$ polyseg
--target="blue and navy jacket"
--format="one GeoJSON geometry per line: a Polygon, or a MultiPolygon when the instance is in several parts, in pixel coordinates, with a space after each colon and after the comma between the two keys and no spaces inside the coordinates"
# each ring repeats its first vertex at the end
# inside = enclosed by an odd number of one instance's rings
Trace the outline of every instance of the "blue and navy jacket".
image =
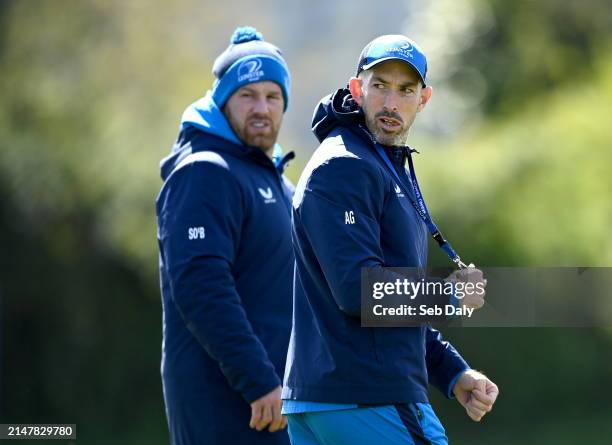
{"type": "Polygon", "coordinates": [[[161,173],[164,183],[156,202],[163,316],[163,345],[161,371],[171,437],[174,444],[227,442],[240,443],[288,443],[286,432],[257,432],[248,428],[251,413],[249,403],[261,397],[281,384],[291,327],[293,262],[290,227],[292,186],[282,175],[283,168],[292,153],[274,163],[260,149],[244,146],[237,138],[209,94],[188,108],[183,116],[179,137],[170,155],[161,162],[161,173]],[[278,436],[278,441],[270,441],[269,436],[278,436]]]}
{"type": "MultiPolygon", "coordinates": [[[[427,389],[430,382],[450,398],[455,379],[469,367],[456,350],[428,325],[405,328],[365,328],[360,325],[361,269],[381,267],[426,267],[428,242],[427,228],[416,212],[404,190],[412,191],[411,187],[398,188],[392,173],[375,149],[375,142],[365,126],[362,112],[352,99],[348,90],[340,90],[320,102],[313,118],[313,131],[321,143],[304,170],[294,194],[292,232],[296,261],[293,325],[284,380],[283,398],[312,402],[363,404],[428,403],[427,389]]],[[[386,147],[385,152],[406,186],[410,181],[404,166],[408,149],[386,147]]]]}

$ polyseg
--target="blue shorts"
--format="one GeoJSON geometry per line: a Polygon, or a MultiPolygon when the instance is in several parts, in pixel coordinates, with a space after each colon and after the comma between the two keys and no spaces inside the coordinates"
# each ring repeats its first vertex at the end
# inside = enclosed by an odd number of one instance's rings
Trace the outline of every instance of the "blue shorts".
{"type": "Polygon", "coordinates": [[[383,445],[387,444],[418,445],[448,445],[448,441],[443,427],[429,404],[417,403],[353,408],[329,411],[305,412],[287,415],[289,435],[292,445],[350,445],[369,444],[383,445]]]}

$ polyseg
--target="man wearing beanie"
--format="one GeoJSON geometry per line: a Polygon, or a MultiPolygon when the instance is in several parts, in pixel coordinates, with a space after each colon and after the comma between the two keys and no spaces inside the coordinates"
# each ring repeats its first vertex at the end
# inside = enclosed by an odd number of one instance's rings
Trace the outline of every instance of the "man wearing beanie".
{"type": "MultiPolygon", "coordinates": [[[[356,76],[350,79],[348,87],[322,99],[313,116],[313,131],[321,143],[306,166],[297,186],[293,201],[293,238],[296,261],[294,297],[294,318],[283,388],[283,412],[288,415],[289,432],[293,445],[424,444],[447,445],[446,433],[428,401],[428,384],[435,386],[448,398],[455,397],[473,420],[478,421],[491,410],[498,393],[496,385],[482,374],[471,369],[461,355],[428,324],[394,328],[361,327],[361,268],[406,267],[425,268],[427,263],[427,231],[463,270],[452,274],[452,280],[484,281],[481,272],[473,266],[465,266],[432,223],[418,187],[411,157],[413,150],[405,145],[409,130],[418,112],[422,111],[433,93],[426,84],[427,64],[424,54],[414,42],[402,35],[386,35],[373,40],[361,51],[356,76]]],[[[476,298],[462,304],[478,308],[484,304],[484,299],[476,298]]]]}
{"type": "Polygon", "coordinates": [[[281,381],[291,327],[293,260],[290,232],[290,206],[292,187],[282,173],[293,153],[283,156],[276,139],[289,98],[290,74],[280,50],[268,42],[254,28],[246,27],[235,30],[229,46],[214,62],[213,70],[216,80],[211,91],[186,109],[183,115],[177,140],[170,155],[161,161],[161,175],[164,182],[156,202],[163,316],[163,338],[161,370],[167,418],[172,445],[221,444],[289,444],[285,419],[281,414],[281,381]]]}

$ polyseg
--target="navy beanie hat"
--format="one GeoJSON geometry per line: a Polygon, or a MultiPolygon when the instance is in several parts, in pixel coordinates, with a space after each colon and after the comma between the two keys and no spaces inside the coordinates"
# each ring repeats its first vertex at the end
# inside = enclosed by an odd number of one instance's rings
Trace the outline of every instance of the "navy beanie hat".
{"type": "Polygon", "coordinates": [[[216,78],[212,92],[214,100],[218,107],[222,108],[233,93],[238,89],[248,84],[263,81],[273,81],[280,86],[284,99],[284,110],[287,110],[290,87],[290,75],[288,67],[279,48],[263,40],[262,34],[252,27],[239,27],[234,31],[227,49],[216,58],[213,67],[213,74],[216,78]]]}

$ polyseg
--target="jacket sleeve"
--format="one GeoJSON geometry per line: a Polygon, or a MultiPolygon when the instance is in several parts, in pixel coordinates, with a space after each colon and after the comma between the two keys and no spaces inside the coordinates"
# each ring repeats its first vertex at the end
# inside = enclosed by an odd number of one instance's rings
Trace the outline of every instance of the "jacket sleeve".
{"type": "Polygon", "coordinates": [[[448,398],[453,398],[452,390],[457,380],[461,374],[470,367],[454,347],[448,341],[444,341],[440,332],[434,329],[430,325],[426,327],[426,364],[428,372],[429,383],[437,388],[448,398]]]}
{"type": "Polygon", "coordinates": [[[194,162],[177,170],[168,178],[158,202],[158,218],[161,244],[168,273],[172,298],[187,327],[206,351],[218,364],[232,387],[250,403],[269,392],[279,385],[280,381],[263,345],[255,334],[242,305],[241,298],[237,292],[232,271],[235,256],[239,246],[244,209],[242,193],[236,180],[231,175],[227,167],[208,162],[194,162]]]}
{"type": "Polygon", "coordinates": [[[304,231],[315,254],[335,301],[339,308],[349,316],[360,317],[361,307],[360,293],[361,279],[361,267],[383,267],[383,255],[380,244],[380,228],[378,222],[384,196],[384,186],[379,171],[363,160],[352,157],[333,158],[313,171],[305,185],[299,184],[294,201],[300,228],[304,231]]]}
{"type": "MultiPolygon", "coordinates": [[[[383,209],[387,184],[381,171],[367,162],[355,157],[346,157],[333,158],[313,171],[306,185],[299,185],[294,202],[300,228],[304,230],[337,305],[348,316],[361,318],[361,303],[362,267],[375,269],[376,281],[391,282],[409,277],[386,269],[381,245],[380,221],[383,209]]],[[[442,298],[444,303],[448,302],[448,297],[433,298],[422,293],[404,303],[415,307],[439,304],[442,298]]],[[[419,324],[428,319],[415,317],[415,323],[419,324]]]]}

